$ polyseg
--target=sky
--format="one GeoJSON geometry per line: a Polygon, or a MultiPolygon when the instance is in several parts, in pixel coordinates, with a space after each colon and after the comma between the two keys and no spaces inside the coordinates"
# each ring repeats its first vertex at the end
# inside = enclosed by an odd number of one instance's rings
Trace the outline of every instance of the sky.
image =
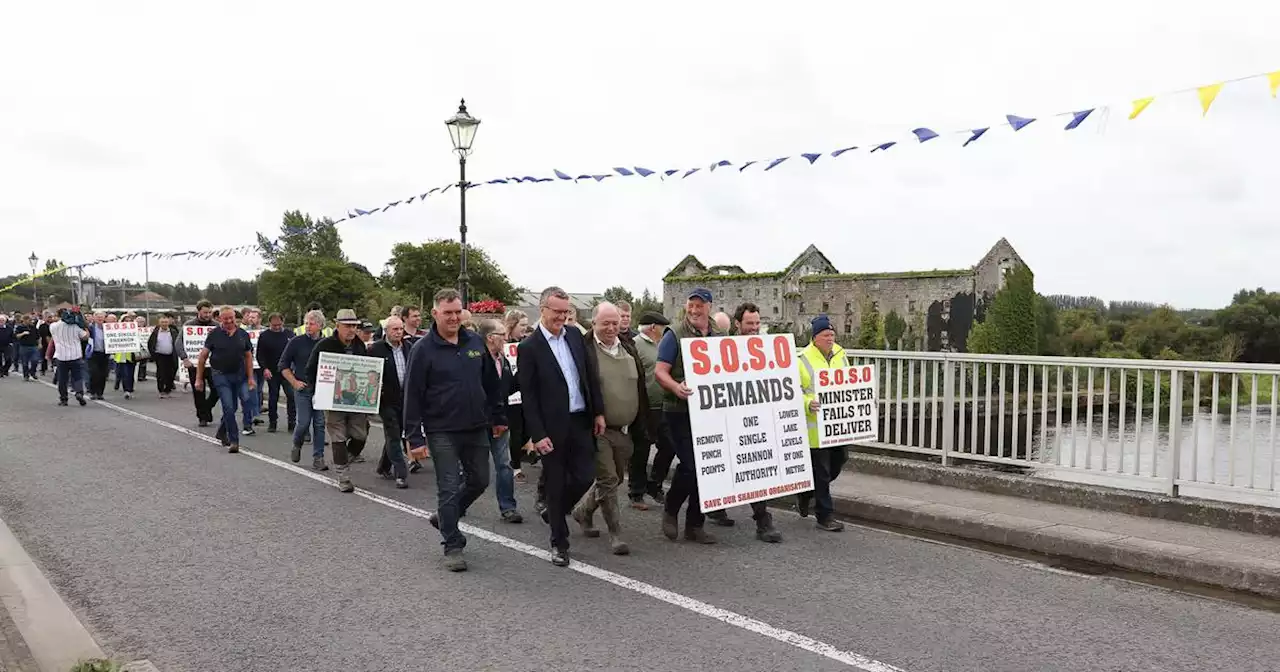
{"type": "MultiPolygon", "coordinates": [[[[1132,99],[1280,69],[1280,3],[1163,1],[820,3],[700,2],[449,4],[413,2],[229,1],[216,3],[130,2],[7,3],[0,14],[8,29],[0,48],[0,167],[0,275],[27,271],[29,254],[75,263],[128,252],[213,249],[253,243],[256,231],[275,235],[287,208],[335,218],[458,181],[458,168],[444,124],[462,97],[481,122],[467,169],[472,182],[510,176],[603,173],[615,166],[704,169],[690,177],[489,185],[468,192],[468,242],[483,247],[518,285],[594,292],[615,285],[661,292],[661,277],[685,255],[755,271],[779,270],[812,242],[844,273],[968,267],[1005,236],[1035,272],[1039,292],[1168,303],[1181,308],[1221,306],[1241,287],[1279,286],[1274,257],[1280,250],[1280,100],[1270,98],[1265,78],[1227,84],[1205,118],[1194,92],[1159,97],[1138,119],[1127,120],[1132,99]],[[719,159],[742,162],[793,156],[772,171],[706,168],[719,159]],[[1057,113],[1100,108],[1074,132],[1057,113]],[[1005,113],[1038,119],[1016,133],[1002,124],[1005,113]],[[964,129],[987,126],[993,130],[966,148],[964,129]],[[910,130],[933,128],[941,137],[920,145],[910,130]],[[902,144],[871,155],[864,149],[893,139],[902,144]],[[829,151],[854,145],[865,148],[832,159],[829,151]],[[799,153],[828,152],[811,166],[799,153]]],[[[459,202],[454,191],[338,225],[349,257],[379,273],[394,243],[458,236],[459,202]]],[[[202,261],[154,261],[152,281],[204,283],[259,273],[262,260],[247,255],[202,261]]],[[[139,260],[95,267],[94,275],[144,280],[139,260]]]]}

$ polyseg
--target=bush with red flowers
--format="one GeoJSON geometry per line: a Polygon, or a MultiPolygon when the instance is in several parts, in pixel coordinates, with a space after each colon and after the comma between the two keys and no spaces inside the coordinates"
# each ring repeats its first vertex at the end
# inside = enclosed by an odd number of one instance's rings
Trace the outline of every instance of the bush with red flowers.
{"type": "Polygon", "coordinates": [[[471,302],[468,309],[473,313],[484,314],[501,314],[505,312],[505,306],[501,301],[493,299],[487,299],[480,301],[475,301],[471,302]]]}

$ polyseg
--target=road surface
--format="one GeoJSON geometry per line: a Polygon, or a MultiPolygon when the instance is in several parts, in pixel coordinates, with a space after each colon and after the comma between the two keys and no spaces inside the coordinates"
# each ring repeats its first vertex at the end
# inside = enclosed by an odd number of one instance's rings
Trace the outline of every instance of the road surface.
{"type": "Polygon", "coordinates": [[[1007,557],[863,527],[825,534],[791,513],[777,515],[784,543],[770,546],[754,540],[747,511],[734,509],[739,527],[715,530],[722,543],[710,547],[668,542],[659,532],[659,511],[626,511],[624,525],[633,555],[612,557],[604,540],[573,537],[574,568],[554,568],[546,558],[547,528],[532,514],[533,482],[517,489],[525,525],[499,523],[492,491],[486,493],[465,521],[479,529],[466,548],[471,571],[454,575],[439,568],[439,537],[421,517],[435,502],[432,470],[411,476],[409,490],[396,490],[373,475],[373,461],[353,467],[358,494],[340,495],[331,481],[287,463],[288,438],[263,432],[242,442],[248,453],[233,455],[197,433],[189,397],[157,400],[148,382],[131,402],[109,392],[107,403],[58,409],[53,389],[11,377],[0,381],[0,514],[105,649],[126,660],[148,658],[164,671],[256,670],[702,670],[709,671],[850,670],[923,672],[1275,670],[1280,657],[1280,614],[1115,579],[1060,572],[1007,557]]]}

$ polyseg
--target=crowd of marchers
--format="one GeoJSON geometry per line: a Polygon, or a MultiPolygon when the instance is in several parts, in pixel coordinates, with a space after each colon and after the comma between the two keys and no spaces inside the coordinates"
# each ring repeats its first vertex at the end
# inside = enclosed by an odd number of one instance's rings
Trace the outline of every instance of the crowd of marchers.
{"type": "MultiPolygon", "coordinates": [[[[0,314],[0,376],[17,366],[29,381],[53,371],[60,405],[67,405],[70,391],[81,406],[89,399],[102,399],[110,374],[129,400],[151,363],[158,397],[171,398],[180,382],[190,391],[198,426],[210,427],[215,405],[222,408],[215,435],[231,454],[264,423],[268,433],[278,432],[281,396],[295,464],[309,444],[313,470],[334,472],[340,492],[353,492],[351,465],[364,462],[372,415],[348,410],[319,410],[315,393],[322,352],[381,359],[382,376],[377,415],[384,437],[375,473],[404,489],[430,459],[437,492],[436,510],[427,518],[441,535],[445,569],[465,571],[465,536],[458,521],[493,482],[502,522],[521,524],[515,484],[526,479],[525,468],[539,464],[534,510],[550,530],[550,561],[559,567],[570,564],[570,518],[588,539],[603,536],[595,521],[599,512],[612,554],[629,555],[621,524],[619,491],[625,482],[628,506],[646,512],[652,500],[661,507],[661,530],[668,539],[710,544],[716,541],[705,524],[732,528],[736,522],[723,510],[704,515],[700,505],[681,340],[761,333],[760,310],[745,302],[732,314],[711,314],[712,296],[707,289],[694,289],[674,322],[655,312],[633,318],[629,304],[603,302],[594,307],[589,326],[578,324],[568,294],[556,286],[542,291],[536,317],[514,309],[500,319],[473,320],[455,289],[440,290],[433,298],[427,327],[418,306],[396,307],[375,325],[344,307],[329,320],[320,304],[310,304],[300,326],[287,330],[281,316],[199,302],[196,316],[182,326],[166,314],[152,327],[139,315],[83,314],[75,309],[11,319],[0,314]],[[136,319],[145,335],[135,353],[106,354],[103,324],[136,319]],[[187,333],[205,333],[199,352],[184,341],[187,333]]],[[[799,373],[806,409],[815,488],[794,497],[801,516],[815,515],[817,530],[837,532],[844,526],[834,517],[830,488],[848,456],[846,447],[821,448],[817,433],[815,371],[848,366],[828,318],[820,315],[811,322],[812,340],[799,354],[799,373]]],[[[757,540],[782,542],[765,501],[750,504],[757,540]]]]}

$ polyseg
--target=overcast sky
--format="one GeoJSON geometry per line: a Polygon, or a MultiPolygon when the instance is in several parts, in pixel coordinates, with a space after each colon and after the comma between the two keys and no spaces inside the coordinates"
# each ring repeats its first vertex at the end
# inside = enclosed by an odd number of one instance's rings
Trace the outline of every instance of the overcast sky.
{"type": "MultiPolygon", "coordinates": [[[[780,269],[812,241],[845,273],[967,267],[1004,235],[1036,271],[1039,291],[1210,307],[1221,305],[1241,286],[1280,285],[1275,259],[1280,250],[1280,100],[1269,98],[1265,78],[1227,86],[1204,120],[1194,93],[1160,98],[1134,122],[1126,120],[1132,98],[1280,68],[1280,3],[1159,1],[829,3],[515,3],[307,2],[93,2],[8,3],[0,12],[7,29],[0,50],[0,274],[24,272],[29,253],[75,262],[145,249],[160,252],[251,244],[257,231],[275,233],[285,208],[338,218],[354,207],[369,209],[458,179],[444,123],[463,95],[481,123],[469,165],[470,179],[608,171],[613,166],[704,169],[686,180],[611,178],[603,182],[489,186],[469,192],[469,240],[487,249],[518,285],[596,292],[615,284],[660,291],[662,275],[688,252],[709,264],[737,263],[750,271],[780,269]],[[964,149],[961,129],[1000,124],[1006,113],[1041,118],[1015,135],[1006,125],[964,149]],[[771,172],[705,169],[714,160],[763,160],[796,156],[771,172]],[[798,154],[905,140],[887,153],[852,152],[809,165],[798,154]],[[1052,114],[1106,105],[1074,132],[1052,114]],[[908,131],[922,125],[943,136],[917,145],[908,131]]],[[[378,273],[395,242],[457,236],[458,200],[451,192],[339,225],[348,255],[378,273]]],[[[262,267],[256,256],[152,263],[152,280],[206,282],[253,275],[262,267]]],[[[139,260],[97,267],[94,275],[143,279],[139,260]]]]}

